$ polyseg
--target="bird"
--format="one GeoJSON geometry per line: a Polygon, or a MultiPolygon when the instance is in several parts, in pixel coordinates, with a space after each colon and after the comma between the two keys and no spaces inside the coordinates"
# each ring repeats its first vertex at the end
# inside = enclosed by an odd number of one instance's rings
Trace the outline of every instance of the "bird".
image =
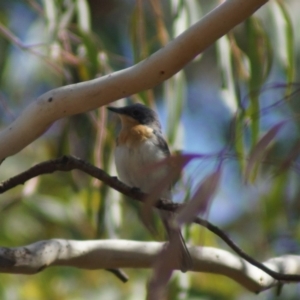
{"type": "MultiPolygon", "coordinates": [[[[161,168],[147,171],[150,166],[163,160],[171,155],[167,142],[163,136],[162,131],[162,127],[156,112],[150,108],[140,103],[135,103],[123,107],[109,106],[106,108],[110,111],[117,114],[121,121],[121,129],[116,140],[116,147],[114,152],[114,156],[118,177],[121,181],[130,187],[138,189],[147,194],[151,193],[159,183],[170,171],[170,165],[164,163],[161,168]]],[[[170,239],[173,236],[179,237],[180,252],[181,256],[180,261],[181,270],[184,272],[191,268],[192,263],[190,255],[183,238],[180,229],[172,229],[169,225],[169,220],[175,214],[171,212],[161,211],[160,214],[168,235],[170,239]]],[[[167,186],[159,196],[171,202],[172,197],[171,186],[167,186]]]]}

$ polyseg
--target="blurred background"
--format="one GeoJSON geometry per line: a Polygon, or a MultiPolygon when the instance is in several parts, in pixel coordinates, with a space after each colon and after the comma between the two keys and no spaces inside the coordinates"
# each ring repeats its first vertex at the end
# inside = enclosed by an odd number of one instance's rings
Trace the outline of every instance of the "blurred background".
{"type": "MultiPolygon", "coordinates": [[[[300,26],[299,14],[300,4],[297,0],[277,1],[273,0],[260,9],[257,13],[218,41],[173,77],[158,87],[118,101],[119,105],[139,101],[156,109],[160,115],[165,135],[168,139],[172,152],[201,155],[183,170],[182,178],[174,188],[175,199],[179,202],[188,201],[202,180],[219,166],[222,172],[222,180],[217,193],[204,217],[226,231],[239,246],[256,259],[263,261],[275,256],[294,253],[299,254],[300,247],[299,208],[299,103],[300,37],[296,31],[300,26]],[[284,122],[268,147],[259,146],[259,140],[280,122],[284,122]],[[244,175],[254,149],[259,153],[249,177],[244,175]]],[[[223,1],[185,0],[57,0],[49,1],[27,0],[0,0],[0,130],[15,120],[25,108],[41,94],[56,87],[88,80],[131,66],[153,54],[223,1]]],[[[113,238],[143,240],[164,239],[151,236],[139,219],[140,205],[80,172],[67,173],[59,172],[34,179],[0,196],[0,245],[10,247],[19,246],[45,239],[56,238],[76,239],[113,238]]],[[[16,155],[5,160],[0,167],[0,180],[5,180],[40,162],[67,154],[78,156],[105,170],[112,175],[116,175],[113,157],[115,135],[119,128],[118,119],[108,113],[104,106],[96,110],[57,121],[44,135],[16,155]]],[[[0,274],[0,299],[144,299],[146,283],[151,274],[149,270],[126,270],[131,279],[125,285],[107,271],[87,271],[68,268],[50,268],[36,275],[30,276],[0,274]]],[[[238,299],[242,300],[261,299],[300,299],[300,284],[286,285],[278,298],[274,289],[258,295],[253,295],[228,278],[207,274],[192,273],[175,275],[170,283],[168,299],[238,299]]],[[[184,230],[189,244],[219,247],[230,250],[222,241],[210,233],[196,226],[190,226],[184,230]]]]}

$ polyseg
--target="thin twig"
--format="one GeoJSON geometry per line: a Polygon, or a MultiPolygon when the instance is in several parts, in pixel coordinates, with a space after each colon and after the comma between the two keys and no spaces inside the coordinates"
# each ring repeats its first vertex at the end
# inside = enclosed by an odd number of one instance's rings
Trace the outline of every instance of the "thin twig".
{"type": "Polygon", "coordinates": [[[262,270],[269,275],[275,279],[279,281],[298,281],[300,280],[300,276],[298,275],[294,275],[284,274],[277,272],[274,271],[270,269],[263,264],[254,259],[246,253],[240,248],[230,239],[226,233],[216,226],[209,222],[205,220],[200,218],[195,218],[194,223],[201,225],[219,237],[236,253],[245,260],[251,264],[262,270]]]}
{"type": "Polygon", "coordinates": [[[123,271],[120,269],[110,268],[108,269],[104,269],[107,271],[112,273],[113,274],[124,283],[126,283],[129,279],[128,275],[123,271]]]}

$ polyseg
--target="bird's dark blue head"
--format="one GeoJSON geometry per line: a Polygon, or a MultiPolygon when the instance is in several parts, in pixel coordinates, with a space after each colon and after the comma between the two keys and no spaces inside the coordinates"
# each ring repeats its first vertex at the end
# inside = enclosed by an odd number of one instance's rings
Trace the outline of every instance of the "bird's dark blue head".
{"type": "Polygon", "coordinates": [[[125,115],[130,117],[135,120],[140,124],[146,125],[155,129],[161,129],[161,125],[159,121],[157,113],[153,110],[144,105],[139,103],[134,104],[123,107],[106,107],[111,111],[121,115],[125,115]]]}

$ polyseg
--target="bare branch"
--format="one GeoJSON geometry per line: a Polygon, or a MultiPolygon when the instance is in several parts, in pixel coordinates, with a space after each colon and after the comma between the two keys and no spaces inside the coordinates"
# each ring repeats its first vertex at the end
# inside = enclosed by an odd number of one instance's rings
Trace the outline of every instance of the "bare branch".
{"type": "Polygon", "coordinates": [[[133,189],[129,187],[117,179],[117,177],[113,177],[109,176],[106,172],[92,165],[87,162],[75,157],[71,156],[64,156],[57,159],[50,160],[40,163],[17,175],[7,180],[0,183],[0,195],[8,190],[20,185],[33,178],[45,174],[50,174],[56,171],[61,171],[66,172],[77,169],[83,171],[91,176],[100,180],[112,188],[127,196],[131,197],[137,200],[142,201],[146,195],[137,189],[133,189]]]}
{"type": "Polygon", "coordinates": [[[107,271],[112,273],[113,274],[120,280],[124,283],[126,283],[129,279],[128,275],[123,271],[121,269],[109,268],[108,269],[104,269],[107,271]]]}
{"type": "MultiPolygon", "coordinates": [[[[93,270],[98,269],[121,268],[152,268],[157,255],[161,250],[163,243],[155,242],[142,242],[123,240],[98,240],[82,241],[55,239],[41,241],[23,247],[11,248],[0,248],[0,272],[4,273],[19,274],[34,274],[51,266],[68,266],[83,269],[93,270]]],[[[209,247],[188,247],[193,260],[193,271],[198,272],[204,272],[224,275],[234,280],[252,292],[258,293],[281,283],[264,272],[240,258],[226,251],[209,247]]],[[[291,274],[300,275],[300,256],[292,255],[286,255],[281,257],[273,258],[263,263],[267,267],[283,274],[291,274]]],[[[178,269],[180,265],[174,267],[178,269]]]]}
{"type": "Polygon", "coordinates": [[[233,242],[226,233],[216,226],[209,222],[200,218],[195,218],[194,223],[201,225],[218,236],[219,237],[235,252],[242,258],[249,263],[265,272],[269,275],[273,277],[275,279],[279,281],[292,281],[296,282],[300,281],[300,275],[288,274],[278,272],[269,268],[265,265],[259,262],[246,253],[233,242]]]}
{"type": "Polygon", "coordinates": [[[227,0],[167,45],[145,60],[132,67],[92,80],[62,87],[52,90],[42,95],[24,110],[22,114],[10,125],[0,133],[0,161],[9,156],[17,153],[40,136],[57,120],[64,117],[88,111],[133,94],[156,86],[172,76],[219,38],[251,15],[269,0],[227,0]]]}
{"type": "MultiPolygon", "coordinates": [[[[64,156],[54,160],[50,160],[36,165],[26,171],[0,183],[0,194],[18,185],[23,184],[28,180],[40,175],[52,173],[56,171],[70,171],[76,169],[80,170],[102,181],[112,188],[131,198],[142,202],[147,196],[147,195],[136,189],[133,189],[124,184],[115,177],[111,177],[104,171],[78,158],[70,156],[64,156]]],[[[292,275],[279,273],[270,269],[247,254],[234,243],[224,231],[207,221],[200,218],[195,218],[194,223],[198,224],[208,229],[219,237],[243,259],[253,265],[265,272],[277,280],[288,281],[300,281],[300,275],[292,275]]],[[[155,205],[157,208],[173,212],[177,211],[185,205],[179,204],[172,203],[161,198],[155,205]]]]}

